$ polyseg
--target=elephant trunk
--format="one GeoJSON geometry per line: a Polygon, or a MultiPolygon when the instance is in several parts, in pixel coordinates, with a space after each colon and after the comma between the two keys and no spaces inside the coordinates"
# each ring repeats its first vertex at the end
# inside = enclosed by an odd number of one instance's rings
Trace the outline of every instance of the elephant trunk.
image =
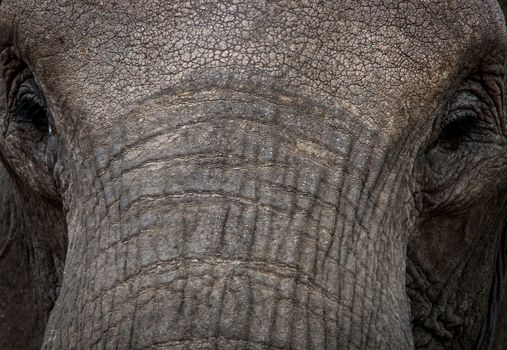
{"type": "Polygon", "coordinates": [[[382,140],[364,125],[356,125],[346,113],[290,96],[278,94],[267,96],[254,91],[210,87],[153,97],[136,111],[130,111],[123,126],[109,137],[125,141],[99,154],[94,163],[98,174],[74,191],[91,191],[90,196],[79,196],[81,202],[70,206],[69,231],[70,244],[65,273],[64,287],[53,312],[45,336],[45,349],[90,348],[101,343],[114,344],[123,349],[235,348],[266,349],[385,348],[406,349],[412,346],[408,304],[405,292],[405,222],[394,222],[390,214],[405,198],[393,169],[400,173],[404,170],[380,166],[387,163],[382,140]]]}

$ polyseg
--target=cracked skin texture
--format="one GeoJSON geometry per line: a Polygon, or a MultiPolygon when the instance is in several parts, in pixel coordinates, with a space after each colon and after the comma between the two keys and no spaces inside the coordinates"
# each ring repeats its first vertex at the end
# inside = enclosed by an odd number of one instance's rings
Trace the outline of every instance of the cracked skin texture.
{"type": "Polygon", "coordinates": [[[506,215],[506,122],[503,107],[505,52],[505,20],[496,1],[192,1],[42,1],[2,0],[0,7],[0,50],[26,63],[35,77],[51,116],[52,134],[33,141],[13,124],[5,68],[2,80],[0,135],[1,188],[0,231],[0,267],[0,307],[0,348],[86,349],[90,348],[153,349],[484,349],[495,335],[485,321],[497,317],[489,290],[502,279],[494,274],[506,215]],[[435,148],[454,102],[461,109],[480,111],[489,133],[452,151],[435,148]]]}

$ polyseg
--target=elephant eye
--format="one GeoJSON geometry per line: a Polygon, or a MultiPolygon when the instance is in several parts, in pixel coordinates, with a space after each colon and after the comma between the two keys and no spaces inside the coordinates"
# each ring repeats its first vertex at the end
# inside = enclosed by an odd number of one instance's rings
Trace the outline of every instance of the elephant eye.
{"type": "MultiPolygon", "coordinates": [[[[462,190],[466,188],[480,188],[478,183],[470,183],[471,179],[478,177],[481,169],[503,169],[505,138],[502,103],[503,95],[503,75],[492,70],[485,70],[481,73],[471,75],[459,85],[458,89],[451,95],[446,105],[437,115],[431,135],[422,153],[424,157],[420,164],[424,164],[422,188],[424,193],[427,208],[435,208],[439,206],[462,208],[470,204],[469,200],[475,198],[472,192],[462,190]]],[[[477,192],[476,196],[483,195],[477,192]]]]}
{"type": "Polygon", "coordinates": [[[444,151],[456,152],[461,147],[473,142],[483,142],[488,137],[498,133],[495,129],[494,117],[492,114],[494,103],[489,95],[481,84],[475,81],[471,81],[466,83],[463,89],[457,92],[448,108],[446,115],[440,124],[440,131],[435,144],[444,151]]]}
{"type": "Polygon", "coordinates": [[[42,99],[40,94],[37,90],[37,85],[32,77],[23,83],[10,110],[11,112],[13,122],[23,124],[27,124],[34,127],[42,132],[50,134],[51,132],[51,128],[44,101],[42,99]]]}
{"type": "Polygon", "coordinates": [[[5,85],[5,89],[8,108],[8,113],[10,129],[23,132],[27,131],[33,134],[51,135],[52,131],[50,120],[44,97],[31,71],[27,65],[8,51],[2,53],[3,78],[5,85]]]}
{"type": "Polygon", "coordinates": [[[438,142],[441,148],[450,151],[456,151],[464,141],[473,141],[476,136],[480,135],[481,131],[481,122],[475,114],[471,111],[461,111],[461,112],[453,114],[451,118],[443,128],[438,138],[438,142]]]}

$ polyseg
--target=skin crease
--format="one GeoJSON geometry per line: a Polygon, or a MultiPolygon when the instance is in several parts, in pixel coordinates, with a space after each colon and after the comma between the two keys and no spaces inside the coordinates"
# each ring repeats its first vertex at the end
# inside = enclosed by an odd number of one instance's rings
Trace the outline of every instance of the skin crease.
{"type": "Polygon", "coordinates": [[[221,349],[460,349],[487,348],[493,335],[484,321],[495,317],[490,294],[506,213],[506,124],[502,101],[505,59],[505,20],[496,1],[439,1],[205,2],[41,1],[3,0],[0,6],[0,41],[2,52],[25,62],[34,75],[51,117],[51,133],[31,135],[13,121],[6,75],[0,88],[0,203],[0,298],[7,301],[0,304],[0,348],[78,349],[82,348],[221,349]],[[488,123],[496,126],[496,133],[484,142],[471,142],[452,152],[435,148],[453,104],[460,104],[460,93],[479,89],[488,123]]]}

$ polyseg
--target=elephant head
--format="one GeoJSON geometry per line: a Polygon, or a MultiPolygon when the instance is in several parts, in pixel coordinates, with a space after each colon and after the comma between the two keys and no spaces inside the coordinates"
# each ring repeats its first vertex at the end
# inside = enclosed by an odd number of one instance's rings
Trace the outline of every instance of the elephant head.
{"type": "Polygon", "coordinates": [[[102,348],[135,349],[486,349],[492,342],[501,303],[506,248],[507,122],[504,105],[505,87],[506,26],[500,5],[495,0],[319,1],[76,1],[3,0],[0,4],[0,306],[0,348],[87,349],[102,348]]]}

